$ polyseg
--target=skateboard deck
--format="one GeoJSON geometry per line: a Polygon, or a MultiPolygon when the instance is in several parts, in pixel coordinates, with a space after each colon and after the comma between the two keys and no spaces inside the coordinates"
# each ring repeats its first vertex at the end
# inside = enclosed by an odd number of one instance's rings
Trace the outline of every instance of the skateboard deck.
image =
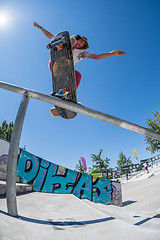
{"type": "MultiPolygon", "coordinates": [[[[52,77],[53,91],[52,95],[55,96],[61,89],[65,89],[65,91],[69,92],[67,96],[67,98],[63,98],[63,101],[70,101],[76,103],[77,103],[77,95],[76,88],[75,73],[73,59],[71,42],[70,41],[70,36],[68,31],[63,31],[54,36],[50,44],[47,45],[47,48],[49,48],[51,52],[51,59],[52,77]]],[[[77,113],[55,106],[57,112],[61,117],[66,119],[70,119],[74,118],[77,114],[77,113]]]]}

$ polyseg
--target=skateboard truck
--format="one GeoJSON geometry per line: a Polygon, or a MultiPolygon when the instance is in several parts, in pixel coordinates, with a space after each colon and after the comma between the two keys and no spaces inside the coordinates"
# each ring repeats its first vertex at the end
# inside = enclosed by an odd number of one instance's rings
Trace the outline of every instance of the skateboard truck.
{"type": "Polygon", "coordinates": [[[61,98],[67,99],[69,92],[69,90],[68,92],[66,88],[62,88],[64,89],[60,89],[57,93],[52,92],[51,95],[54,96],[61,98]]]}
{"type": "Polygon", "coordinates": [[[63,44],[64,40],[62,38],[62,40],[52,43],[50,43],[46,45],[47,49],[55,48],[58,52],[59,51],[63,49],[63,44]]]}

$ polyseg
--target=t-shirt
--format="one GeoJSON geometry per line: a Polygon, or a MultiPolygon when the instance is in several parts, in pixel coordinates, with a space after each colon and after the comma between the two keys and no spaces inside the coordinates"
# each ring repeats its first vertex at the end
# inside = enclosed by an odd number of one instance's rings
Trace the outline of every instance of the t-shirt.
{"type": "Polygon", "coordinates": [[[79,49],[75,48],[73,51],[73,56],[74,64],[75,64],[81,60],[82,60],[90,56],[92,53],[87,51],[83,49],[79,49]]]}
{"type": "MultiPolygon", "coordinates": [[[[92,53],[87,51],[83,49],[76,49],[76,48],[72,50],[73,56],[74,65],[81,60],[82,60],[90,56],[92,53]]],[[[52,71],[51,66],[51,59],[48,63],[48,64],[50,71],[52,71]]]]}

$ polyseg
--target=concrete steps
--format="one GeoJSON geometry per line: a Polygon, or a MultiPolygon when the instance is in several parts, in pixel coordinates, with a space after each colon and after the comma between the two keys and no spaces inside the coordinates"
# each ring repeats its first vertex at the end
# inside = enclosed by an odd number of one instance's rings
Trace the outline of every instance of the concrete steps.
{"type": "MultiPolygon", "coordinates": [[[[16,183],[16,193],[21,193],[32,192],[33,190],[33,189],[32,185],[21,183],[16,183]]],[[[2,195],[6,195],[6,181],[0,181],[0,196],[2,195]]]]}

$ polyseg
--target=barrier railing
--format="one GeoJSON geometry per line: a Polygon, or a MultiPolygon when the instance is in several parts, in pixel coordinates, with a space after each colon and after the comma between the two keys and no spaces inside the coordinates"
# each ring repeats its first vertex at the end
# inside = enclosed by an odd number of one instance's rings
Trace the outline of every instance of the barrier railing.
{"type": "Polygon", "coordinates": [[[23,95],[23,96],[17,115],[14,125],[10,146],[8,159],[7,174],[7,203],[8,211],[9,215],[14,216],[18,216],[16,200],[16,172],[18,152],[19,143],[24,119],[28,104],[30,98],[34,98],[38,100],[52,104],[81,114],[112,124],[146,136],[160,141],[160,134],[159,134],[148,129],[128,121],[106,114],[78,104],[67,101],[62,100],[58,98],[32,90],[21,87],[3,82],[0,81],[0,88],[1,88],[23,95]]]}

